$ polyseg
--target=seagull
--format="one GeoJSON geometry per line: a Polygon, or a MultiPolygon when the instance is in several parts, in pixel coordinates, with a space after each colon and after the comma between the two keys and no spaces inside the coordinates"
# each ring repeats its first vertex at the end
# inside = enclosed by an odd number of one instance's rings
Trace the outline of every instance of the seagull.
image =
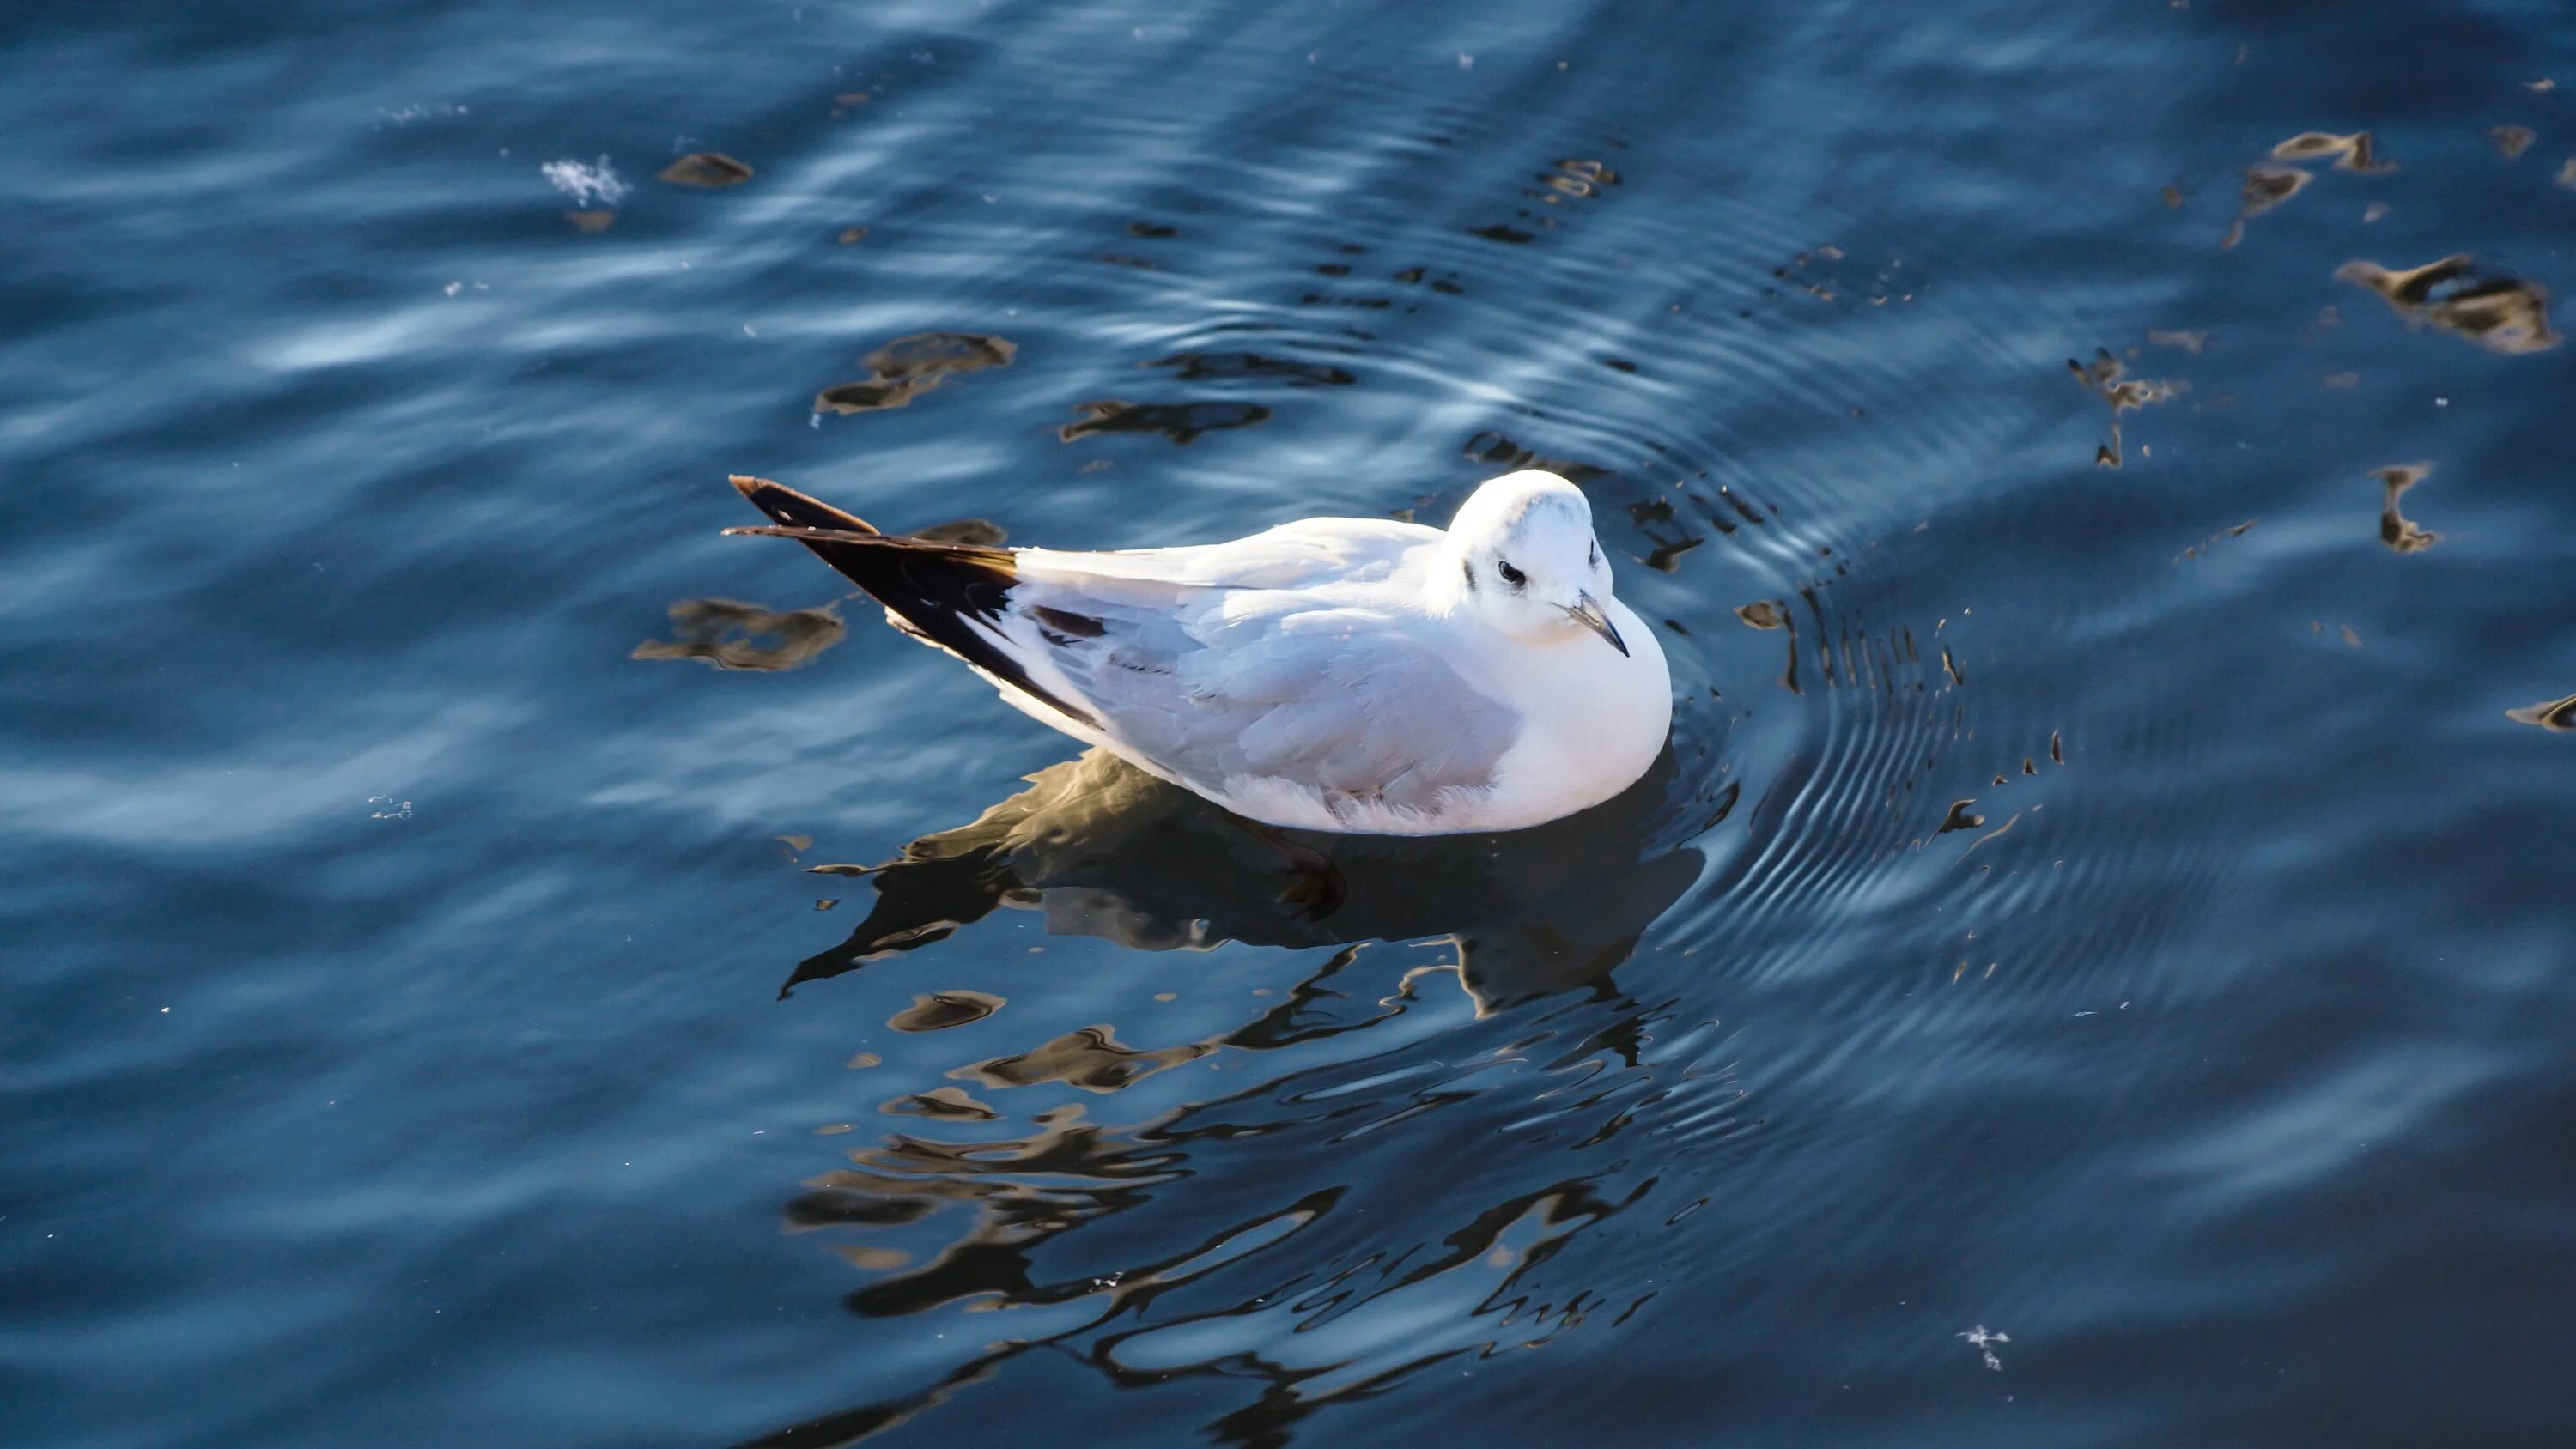
{"type": "Polygon", "coordinates": [[[1526,469],[1483,482],[1445,530],[1387,519],[1308,518],[1223,543],[1105,552],[1001,547],[885,534],[850,514],[765,478],[730,479],[774,524],[726,531],[797,539],[882,605],[892,626],[963,660],[1022,712],[1257,823],[1338,834],[1435,835],[1516,830],[1568,816],[1617,796],[1662,754],[1671,719],[1671,675],[1655,634],[1616,598],[1585,495],[1557,474],[1526,469]]]}

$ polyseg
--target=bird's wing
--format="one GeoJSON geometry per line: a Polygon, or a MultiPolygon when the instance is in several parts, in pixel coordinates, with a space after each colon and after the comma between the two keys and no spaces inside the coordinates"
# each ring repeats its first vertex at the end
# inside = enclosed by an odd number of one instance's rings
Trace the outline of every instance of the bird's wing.
{"type": "Polygon", "coordinates": [[[1234,798],[1247,789],[1311,793],[1333,814],[1374,804],[1428,813],[1450,792],[1484,787],[1519,734],[1518,712],[1472,688],[1447,662],[1445,629],[1420,610],[1421,568],[1437,531],[1388,520],[1308,519],[1225,544],[1112,553],[983,548],[884,535],[840,510],[767,480],[740,477],[735,485],[777,523],[770,531],[796,538],[877,599],[905,630],[968,661],[1025,707],[1080,736],[1100,740],[1205,794],[1234,798]]]}
{"type": "Polygon", "coordinates": [[[1414,551],[1443,537],[1436,529],[1390,520],[1321,518],[1292,522],[1246,537],[1217,544],[1106,552],[1073,552],[1043,549],[1015,549],[1024,572],[1035,574],[1057,569],[1089,579],[1096,588],[1113,589],[1118,582],[1234,588],[1296,589],[1329,585],[1363,585],[1391,579],[1414,551]]]}
{"type": "Polygon", "coordinates": [[[1444,626],[1407,606],[1405,588],[1307,581],[1304,587],[1152,581],[1083,572],[1069,555],[1039,561],[1027,555],[998,632],[1007,650],[1046,691],[1082,705],[1108,741],[1202,793],[1238,797],[1248,787],[1310,793],[1334,813],[1373,803],[1415,812],[1435,810],[1447,792],[1485,787],[1518,734],[1518,713],[1471,687],[1444,659],[1444,626]]]}

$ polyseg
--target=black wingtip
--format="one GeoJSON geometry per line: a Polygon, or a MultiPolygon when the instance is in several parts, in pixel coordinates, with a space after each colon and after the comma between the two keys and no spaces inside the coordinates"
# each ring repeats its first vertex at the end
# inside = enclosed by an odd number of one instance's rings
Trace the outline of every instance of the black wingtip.
{"type": "Polygon", "coordinates": [[[729,481],[744,498],[781,525],[827,529],[877,535],[881,531],[849,513],[771,480],[749,475],[729,475],[729,481]]]}
{"type": "Polygon", "coordinates": [[[920,634],[1077,723],[1097,725],[1089,712],[1051,693],[1030,676],[1026,667],[969,621],[995,622],[1009,609],[1008,596],[1017,581],[1014,553],[998,547],[926,541],[887,535],[853,515],[770,480],[736,474],[729,479],[744,497],[772,519],[775,526],[730,529],[726,532],[794,538],[920,634]]]}

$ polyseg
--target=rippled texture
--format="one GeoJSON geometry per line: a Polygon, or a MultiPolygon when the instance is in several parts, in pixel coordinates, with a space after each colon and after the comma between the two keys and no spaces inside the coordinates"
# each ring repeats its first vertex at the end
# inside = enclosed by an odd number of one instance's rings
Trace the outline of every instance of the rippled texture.
{"type": "Polygon", "coordinates": [[[2547,1444],[2570,1434],[2576,1010],[2564,832],[2576,801],[2572,360],[2552,311],[2568,287],[2576,25],[2541,5],[1168,5],[224,4],[19,7],[0,98],[19,156],[0,254],[0,865],[0,1437],[25,1445],[667,1444],[2547,1444]],[[1095,548],[1228,536],[1317,511],[1442,519],[1477,479],[1533,463],[1585,484],[1630,605],[1663,627],[1680,694],[1673,749],[1637,791],[1574,821],[1492,840],[1265,839],[1004,709],[954,663],[895,637],[798,548],[717,532],[748,521],[727,473],[771,475],[896,529],[1095,548]]]}

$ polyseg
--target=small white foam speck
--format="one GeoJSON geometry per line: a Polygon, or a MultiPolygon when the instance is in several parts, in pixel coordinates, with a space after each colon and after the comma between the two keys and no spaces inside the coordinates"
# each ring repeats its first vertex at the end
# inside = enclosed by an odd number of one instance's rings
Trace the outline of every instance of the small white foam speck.
{"type": "Polygon", "coordinates": [[[594,165],[567,158],[546,162],[539,169],[552,185],[579,206],[614,206],[625,197],[630,188],[615,172],[607,155],[601,155],[594,165]]]}
{"type": "Polygon", "coordinates": [[[2009,1335],[1999,1331],[1990,1331],[1981,1324],[1970,1330],[1956,1335],[1979,1349],[1984,1366],[1991,1371],[2000,1371],[2004,1364],[1989,1345],[2012,1342],[2009,1335]]]}
{"type": "Polygon", "coordinates": [[[446,103],[417,103],[397,108],[379,107],[377,113],[383,119],[397,125],[407,124],[426,119],[469,114],[469,107],[460,104],[446,103]]]}

